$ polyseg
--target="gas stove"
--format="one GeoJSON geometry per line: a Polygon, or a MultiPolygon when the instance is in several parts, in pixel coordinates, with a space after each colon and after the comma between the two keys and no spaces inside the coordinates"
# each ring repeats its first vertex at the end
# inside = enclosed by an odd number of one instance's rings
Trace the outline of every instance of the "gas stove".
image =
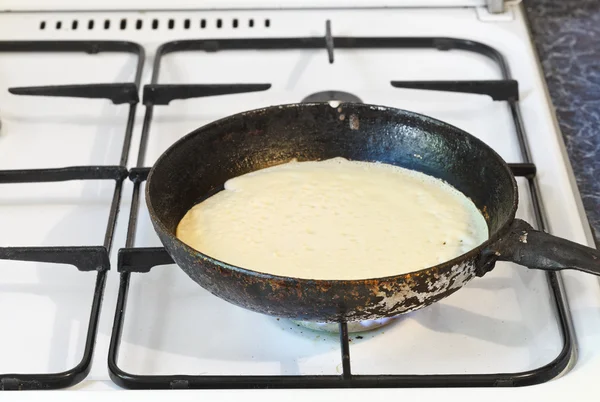
{"type": "MultiPolygon", "coordinates": [[[[418,388],[419,395],[436,395],[436,387],[457,387],[449,395],[490,398],[492,392],[481,387],[507,387],[506,393],[550,397],[594,384],[600,364],[600,291],[596,277],[574,272],[547,273],[505,263],[447,299],[364,332],[311,330],[292,321],[257,314],[226,303],[194,284],[169,258],[152,229],[142,195],[149,167],[168,146],[197,127],[234,113],[271,105],[315,100],[364,102],[407,109],[446,121],[482,139],[510,163],[519,185],[520,197],[518,216],[554,234],[589,246],[593,243],[520,6],[474,1],[432,1],[419,8],[401,0],[368,7],[356,1],[355,8],[317,4],[230,4],[180,5],[181,10],[166,9],[161,2],[88,2],[86,11],[76,2],[15,2],[13,12],[0,13],[0,286],[0,304],[3,308],[2,355],[0,362],[0,388],[44,390],[222,389],[221,397],[239,398],[239,388],[281,388],[280,394],[267,390],[243,395],[261,398],[297,394],[292,388],[313,388],[314,395],[361,397],[346,388],[380,388],[381,396],[399,388],[418,388]]],[[[190,393],[174,392],[169,398],[189,397],[190,393]]],[[[125,397],[149,397],[130,391],[125,397]]]]}

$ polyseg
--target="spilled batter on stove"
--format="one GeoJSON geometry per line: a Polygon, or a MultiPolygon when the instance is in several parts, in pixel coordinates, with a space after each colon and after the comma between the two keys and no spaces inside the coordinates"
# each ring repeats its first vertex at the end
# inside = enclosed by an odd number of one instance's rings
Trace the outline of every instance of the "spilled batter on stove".
{"type": "Polygon", "coordinates": [[[475,205],[459,191],[442,181],[418,172],[382,163],[350,161],[340,157],[323,161],[299,162],[295,161],[256,171],[228,180],[224,190],[191,208],[179,223],[176,234],[178,238],[193,248],[209,256],[230,264],[260,272],[297,278],[341,280],[386,277],[415,271],[452,259],[479,245],[489,237],[487,224],[475,205]]]}

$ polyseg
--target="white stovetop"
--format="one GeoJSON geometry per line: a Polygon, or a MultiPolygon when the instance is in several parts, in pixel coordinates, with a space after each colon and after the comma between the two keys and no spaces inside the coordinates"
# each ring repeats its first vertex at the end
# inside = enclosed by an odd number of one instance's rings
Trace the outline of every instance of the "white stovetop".
{"type": "MultiPolygon", "coordinates": [[[[334,36],[449,36],[479,40],[502,51],[520,85],[523,112],[552,233],[591,245],[562,146],[519,9],[512,9],[514,19],[501,17],[495,22],[481,22],[485,15],[472,9],[443,10],[392,9],[384,11],[353,10],[302,11],[152,12],[29,14],[0,14],[0,39],[126,39],[144,44],[151,62],[155,46],[163,42],[179,38],[312,36],[322,34],[326,17],[332,20],[334,36]],[[89,31],[83,28],[92,16],[99,23],[109,18],[115,28],[121,19],[150,21],[159,17],[163,28],[171,17],[176,21],[175,29],[89,31]],[[212,23],[222,17],[227,28],[232,18],[271,22],[269,29],[258,23],[256,28],[217,29],[212,23]],[[182,19],[209,20],[209,28],[184,30],[182,19]],[[79,30],[69,29],[74,19],[81,21],[79,30]],[[48,24],[45,31],[38,30],[41,20],[48,24]],[[53,29],[60,19],[63,29],[53,29]]],[[[197,126],[227,114],[268,104],[292,102],[333,82],[362,97],[365,102],[389,104],[429,114],[462,127],[492,144],[510,163],[520,161],[505,106],[477,96],[400,91],[387,87],[389,79],[430,78],[440,67],[433,57],[404,51],[393,55],[378,50],[368,54],[337,51],[335,69],[326,75],[313,74],[328,65],[323,51],[291,52],[291,56],[270,55],[251,65],[246,54],[218,54],[218,59],[186,54],[170,56],[161,71],[161,82],[185,82],[188,75],[200,70],[207,73],[198,82],[272,82],[273,90],[260,93],[178,102],[156,110],[146,164],[150,164],[170,143],[197,126]],[[480,120],[471,119],[472,114],[496,116],[493,127],[480,120]]],[[[502,371],[532,368],[556,354],[557,339],[546,297],[547,290],[541,273],[501,264],[493,274],[420,315],[418,319],[408,319],[373,340],[374,350],[355,345],[356,372],[373,370],[368,364],[374,353],[387,354],[383,336],[401,338],[404,334],[436,344],[446,355],[440,370],[447,372],[478,370],[502,371]],[[523,326],[541,339],[511,339],[515,325],[523,326]],[[440,320],[454,314],[457,319],[444,329],[453,336],[437,338],[440,320]],[[475,308],[462,315],[460,309],[476,298],[475,308]],[[477,354],[493,356],[487,362],[477,354]]],[[[134,57],[104,54],[102,68],[91,58],[72,59],[75,72],[67,75],[60,73],[65,61],[43,57],[45,77],[41,76],[31,55],[12,60],[0,55],[0,117],[3,123],[5,153],[0,146],[0,168],[26,168],[84,164],[116,164],[127,108],[100,101],[44,100],[6,95],[4,86],[90,82],[126,81],[132,78],[134,57]],[[49,134],[60,135],[61,148],[49,134]],[[36,144],[34,154],[28,144],[36,144]]],[[[579,345],[579,357],[574,368],[563,377],[539,386],[518,389],[245,391],[172,391],[167,398],[279,398],[391,398],[415,396],[489,400],[532,397],[558,400],[565,391],[572,397],[594,386],[600,367],[600,290],[596,277],[570,272],[564,275],[579,345]]],[[[185,315],[177,314],[188,306],[206,304],[206,297],[174,268],[161,268],[144,277],[134,275],[122,350],[123,368],[138,372],[170,372],[173,367],[195,367],[184,332],[203,335],[186,326],[185,315]],[[157,314],[178,334],[169,343],[157,327],[150,324],[157,314]],[[175,297],[166,293],[169,289],[184,292],[175,297]]],[[[7,227],[18,228],[24,220],[49,229],[0,231],[1,244],[101,244],[112,183],[63,183],[40,187],[12,186],[10,193],[0,194],[0,215],[7,227]],[[32,202],[33,195],[43,191],[45,202],[32,202]]],[[[27,345],[38,344],[36,349],[6,351],[14,370],[16,360],[24,370],[31,370],[31,356],[48,354],[49,346],[70,342],[79,345],[66,362],[51,358],[34,361],[40,370],[67,368],[81,353],[81,322],[78,317],[86,317],[93,277],[67,268],[49,272],[24,263],[19,275],[0,282],[0,303],[16,303],[25,299],[54,331],[51,340],[21,323],[18,310],[4,312],[4,319],[28,333],[27,345]],[[8,297],[1,289],[15,290],[8,297]],[[82,303],[72,306],[73,296],[82,303]]],[[[84,391],[118,388],[107,380],[106,359],[119,275],[114,271],[109,274],[92,374],[74,389],[84,391]]],[[[492,64],[482,58],[469,63],[469,75],[465,77],[460,52],[444,54],[445,78],[498,78],[492,64]]],[[[337,361],[339,353],[320,346],[316,358],[309,353],[295,370],[308,373],[313,365],[337,361]]],[[[123,246],[130,186],[127,182],[114,245],[113,266],[117,249],[123,246]]],[[[137,246],[159,245],[142,212],[137,246]]],[[[418,347],[398,347],[394,351],[395,359],[417,362],[421,352],[418,347]]],[[[73,392],[9,394],[17,398],[79,397],[73,392]]],[[[144,107],[139,108],[130,161],[135,161],[144,107]]],[[[161,398],[164,394],[141,391],[112,394],[124,398],[161,398]]],[[[430,372],[432,366],[413,364],[400,365],[403,372],[430,372]]],[[[314,349],[316,341],[294,344],[299,355],[314,349]]],[[[3,343],[20,345],[23,332],[16,330],[3,343]]],[[[279,361],[260,366],[263,371],[279,370],[279,361]]],[[[532,220],[526,202],[520,210],[521,216],[532,220]]],[[[86,392],[85,398],[104,398],[104,394],[86,392]]],[[[254,372],[257,366],[243,364],[237,368],[254,372]]],[[[219,370],[228,371],[233,363],[225,361],[219,370]]],[[[149,79],[150,64],[146,65],[144,81],[149,79]]],[[[285,331],[273,324],[268,331],[285,331]]],[[[231,307],[230,314],[243,314],[231,307]]],[[[294,338],[297,332],[281,335],[294,338]]]]}
{"type": "MultiPolygon", "coordinates": [[[[211,10],[247,9],[251,10],[262,9],[326,8],[379,7],[447,7],[480,6],[485,5],[485,0],[329,0],[325,1],[315,0],[186,0],[178,0],[176,5],[162,0],[87,0],[83,2],[76,0],[1,0],[2,9],[12,11],[48,11],[65,10],[69,11],[126,10],[211,10]]],[[[520,0],[510,2],[515,3],[520,0]]]]}

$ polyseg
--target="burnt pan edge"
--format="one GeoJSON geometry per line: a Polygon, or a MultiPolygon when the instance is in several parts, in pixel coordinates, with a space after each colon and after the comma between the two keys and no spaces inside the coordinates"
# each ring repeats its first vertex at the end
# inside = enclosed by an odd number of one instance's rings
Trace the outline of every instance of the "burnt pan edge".
{"type": "Polygon", "coordinates": [[[150,194],[154,171],[160,162],[191,136],[198,135],[233,117],[251,119],[257,114],[265,114],[274,109],[309,107],[324,107],[323,104],[292,104],[254,110],[227,117],[204,126],[185,136],[170,147],[157,161],[149,174],[146,189],[146,199],[152,223],[162,242],[173,259],[190,278],[216,296],[241,307],[264,314],[300,320],[326,322],[355,321],[394,316],[424,307],[452,294],[475,276],[483,274],[493,267],[496,258],[485,253],[486,249],[509,230],[517,208],[518,196],[516,182],[505,162],[487,145],[462,130],[431,118],[406,111],[379,106],[351,104],[350,108],[367,108],[394,116],[402,116],[419,119],[432,132],[436,127],[467,136],[479,146],[483,146],[500,163],[501,171],[508,177],[513,195],[508,214],[484,243],[464,254],[453,259],[426,269],[388,277],[354,280],[313,280],[279,276],[254,271],[222,262],[191,248],[177,238],[157,216],[150,194]]]}

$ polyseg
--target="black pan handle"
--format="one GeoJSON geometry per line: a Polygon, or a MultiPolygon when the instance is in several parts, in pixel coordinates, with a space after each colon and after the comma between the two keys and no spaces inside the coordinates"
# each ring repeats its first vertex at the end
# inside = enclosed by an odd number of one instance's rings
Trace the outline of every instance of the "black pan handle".
{"type": "Polygon", "coordinates": [[[515,219],[511,227],[509,234],[499,241],[496,245],[497,250],[487,253],[494,255],[499,261],[511,261],[530,268],[548,270],[554,270],[573,269],[600,276],[600,251],[586,246],[533,229],[526,221],[515,219]]]}

